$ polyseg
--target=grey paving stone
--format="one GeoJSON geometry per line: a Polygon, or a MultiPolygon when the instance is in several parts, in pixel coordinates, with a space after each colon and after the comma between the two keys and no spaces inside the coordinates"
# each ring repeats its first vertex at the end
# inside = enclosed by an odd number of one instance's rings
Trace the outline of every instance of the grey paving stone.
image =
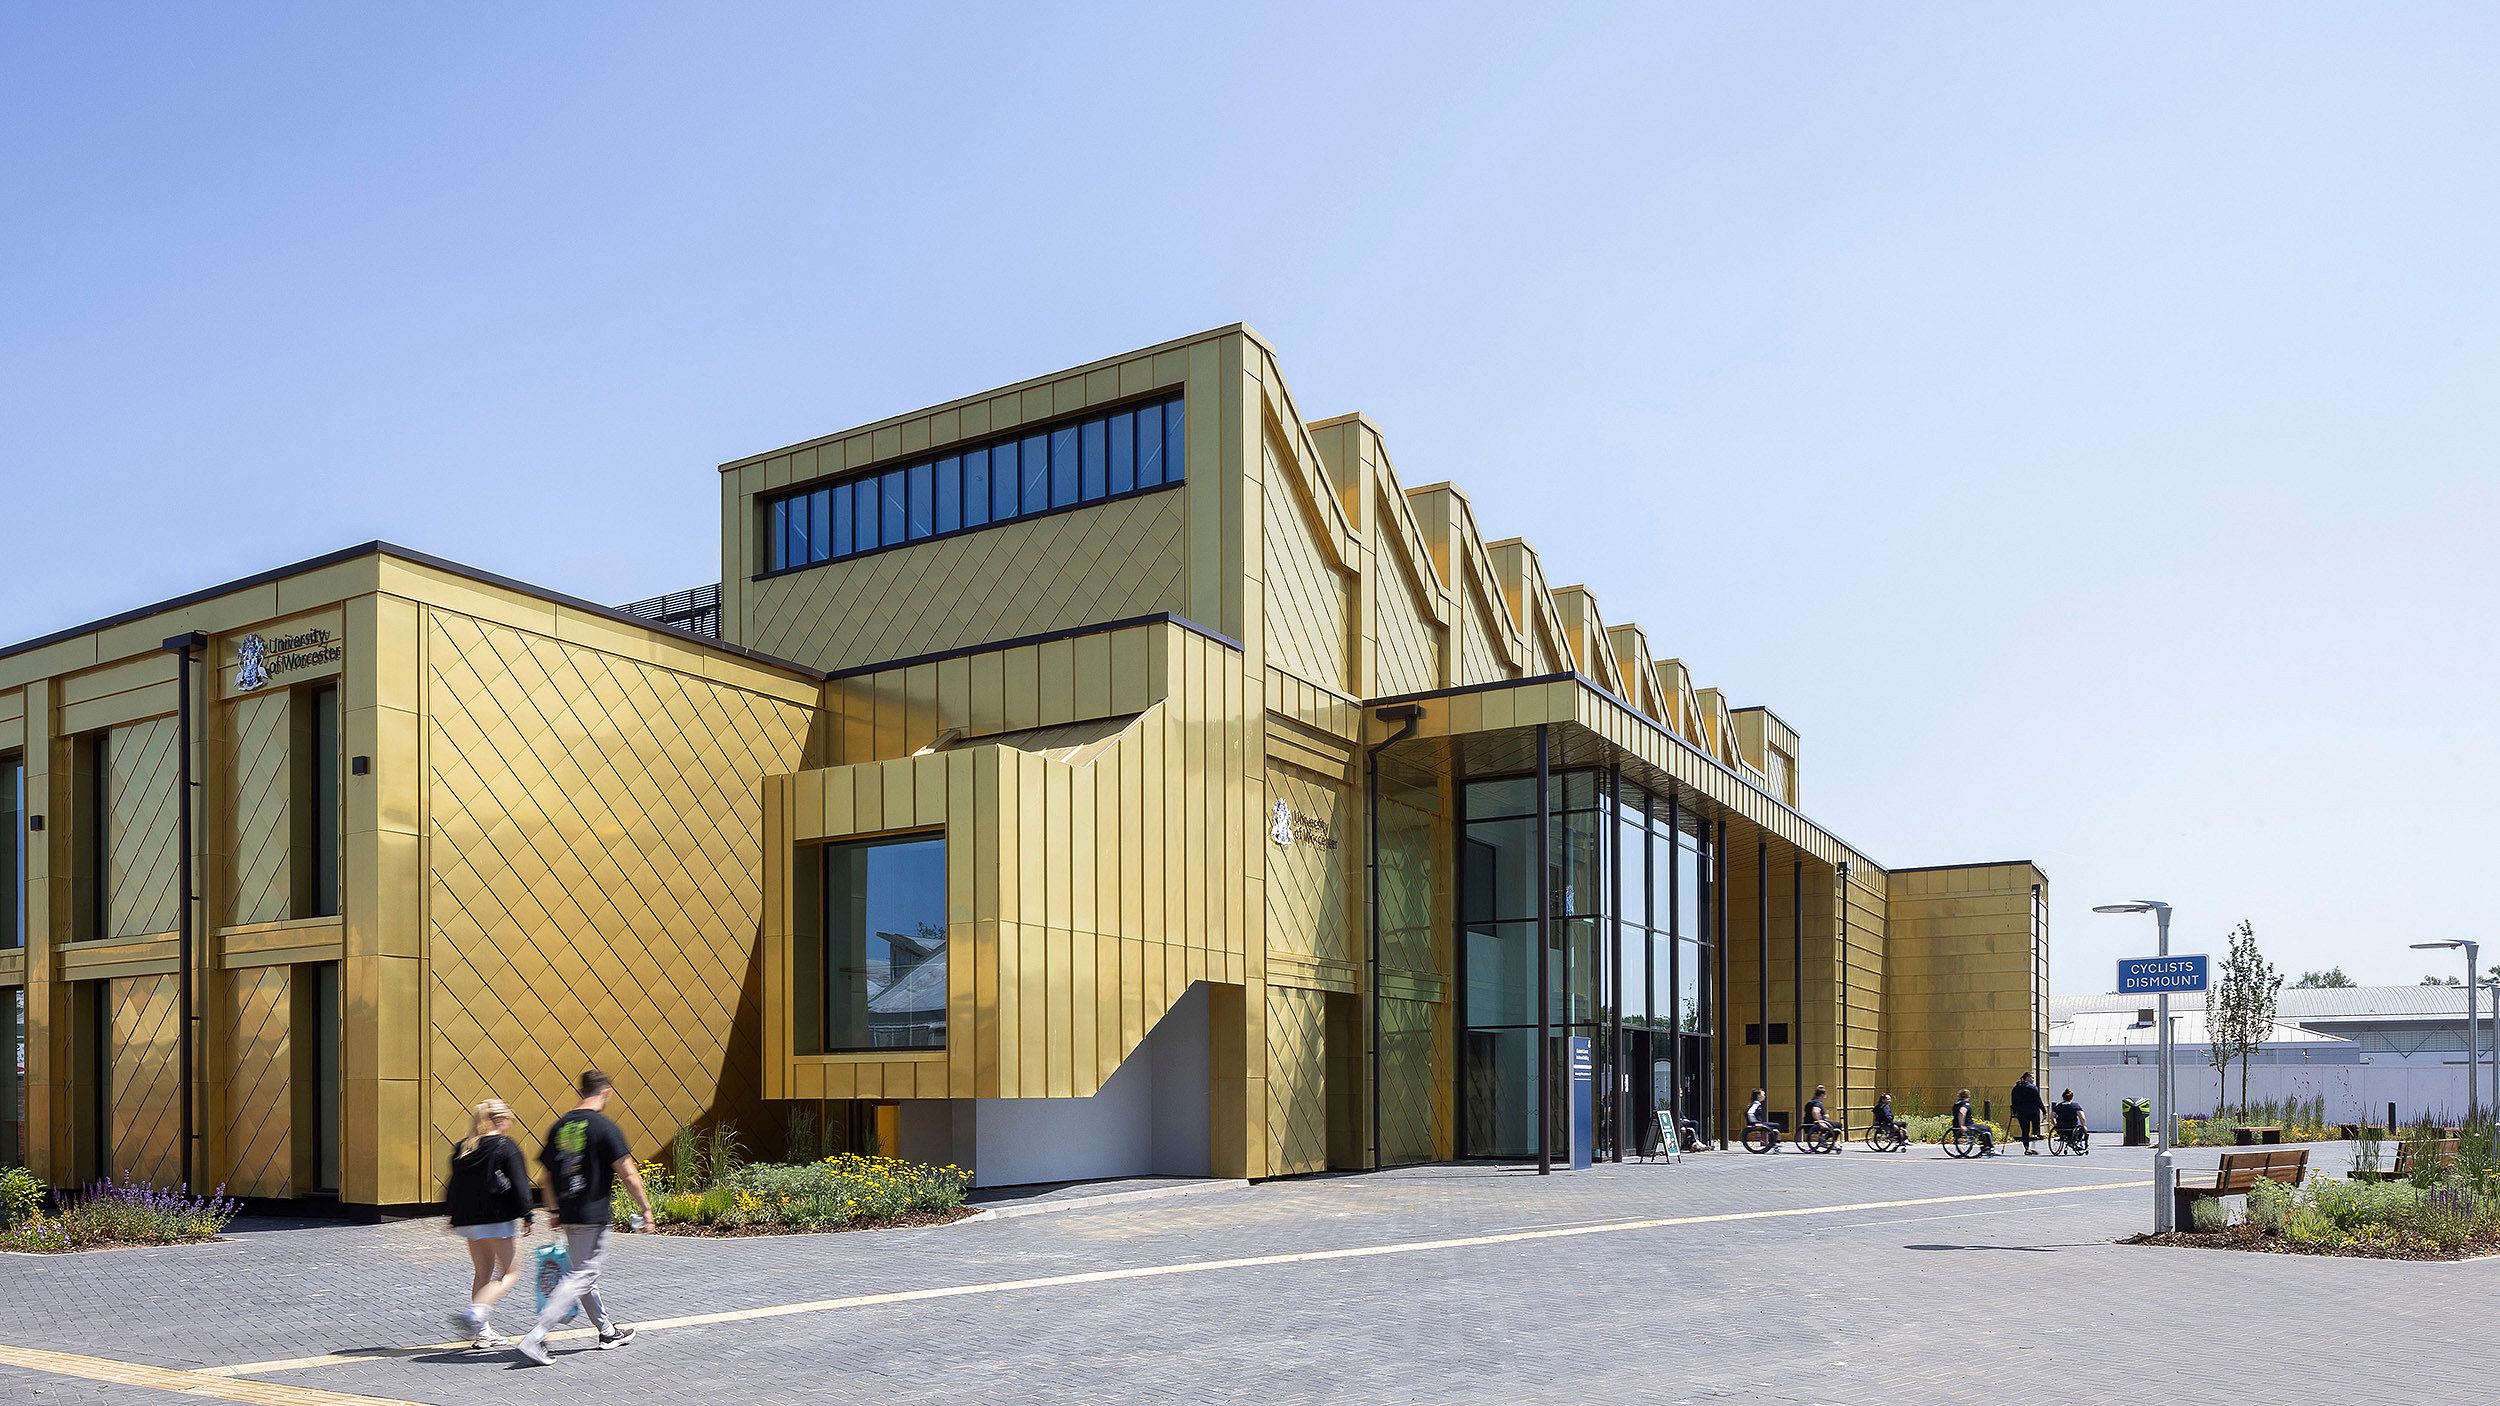
{"type": "MultiPolygon", "coordinates": [[[[2149,1179],[2149,1156],[2111,1147],[2083,1160],[2043,1157],[1960,1163],[1929,1153],[1696,1157],[1680,1167],[1629,1165],[1543,1179],[1520,1167],[1438,1166],[1289,1182],[925,1230],[724,1241],[629,1236],[614,1251],[609,1302],[627,1322],[902,1290],[1610,1223],[1852,1204],[1850,1212],[1670,1226],[946,1297],[651,1332],[621,1353],[562,1343],[555,1368],[517,1368],[509,1356],[434,1352],[265,1374],[269,1380],[418,1401],[1331,1402],[1557,1401],[1611,1397],[1666,1402],[1996,1401],[2031,1393],[2069,1403],[2211,1394],[2222,1364],[2257,1362],[2296,1378],[2298,1395],[2383,1393],[2390,1363],[2475,1360],[2472,1320],[2456,1303],[2500,1301],[2500,1261],[2422,1266],[2115,1246],[2149,1218],[2149,1188],[1908,1206],[1870,1204],[2149,1179]]],[[[224,1244],[0,1263],[0,1340],[137,1361],[196,1367],[433,1343],[467,1283],[462,1248],[429,1222],[373,1227],[243,1228],[224,1244]]],[[[2480,1399],[2435,1381],[2405,1390],[2416,1400],[2480,1399]]]]}

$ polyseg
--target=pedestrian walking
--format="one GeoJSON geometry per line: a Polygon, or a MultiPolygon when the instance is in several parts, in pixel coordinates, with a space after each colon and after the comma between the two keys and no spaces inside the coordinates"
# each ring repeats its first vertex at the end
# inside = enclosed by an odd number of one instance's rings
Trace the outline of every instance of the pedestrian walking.
{"type": "Polygon", "coordinates": [[[2018,1079],[2012,1089],[2010,1107],[2026,1155],[2039,1155],[2032,1143],[2040,1135],[2045,1101],[2032,1071],[2026,1071],[2018,1079]]]}
{"type": "Polygon", "coordinates": [[[570,1315],[577,1303],[588,1312],[597,1332],[600,1350],[623,1347],[633,1340],[634,1330],[613,1322],[598,1287],[611,1227],[611,1197],[616,1180],[622,1179],[639,1209],[638,1225],[649,1225],[653,1213],[646,1189],[620,1128],[603,1113],[614,1091],[610,1077],[595,1069],[582,1072],[578,1086],[580,1101],[552,1126],[539,1158],[547,1174],[553,1227],[563,1234],[571,1268],[548,1298],[532,1328],[514,1347],[523,1358],[543,1366],[551,1362],[544,1345],[548,1333],[570,1315]]]}
{"type": "Polygon", "coordinates": [[[488,1097],[473,1106],[471,1135],[455,1146],[446,1183],[447,1231],[466,1239],[474,1273],[467,1307],[450,1315],[454,1326],[481,1349],[505,1345],[488,1320],[491,1309],[518,1281],[517,1236],[534,1232],[533,1187],[524,1151],[509,1134],[514,1115],[502,1100],[488,1097]]]}

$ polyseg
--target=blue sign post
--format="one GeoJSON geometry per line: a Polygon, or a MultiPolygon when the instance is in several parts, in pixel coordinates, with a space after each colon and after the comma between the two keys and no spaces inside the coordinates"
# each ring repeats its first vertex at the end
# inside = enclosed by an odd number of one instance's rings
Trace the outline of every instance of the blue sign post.
{"type": "Polygon", "coordinates": [[[1588,1037],[1572,1037],[1569,1042],[1570,1112],[1570,1165],[1573,1170],[1588,1170],[1593,1164],[1594,1112],[1593,1043],[1588,1037]]]}
{"type": "Polygon", "coordinates": [[[2162,995],[2203,992],[2209,988],[2209,957],[2205,954],[2180,954],[2168,956],[2120,959],[2117,965],[2119,994],[2145,994],[2162,995]]]}

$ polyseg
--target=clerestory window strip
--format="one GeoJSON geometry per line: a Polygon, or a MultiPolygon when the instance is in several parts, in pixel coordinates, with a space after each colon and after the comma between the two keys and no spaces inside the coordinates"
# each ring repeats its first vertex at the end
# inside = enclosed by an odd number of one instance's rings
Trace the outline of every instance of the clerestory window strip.
{"type": "Polygon", "coordinates": [[[795,489],[766,500],[762,511],[765,540],[761,575],[787,571],[992,527],[1056,511],[1123,499],[1183,484],[1186,477],[1186,420],[1183,396],[1173,395],[949,449],[936,454],[795,489]]]}

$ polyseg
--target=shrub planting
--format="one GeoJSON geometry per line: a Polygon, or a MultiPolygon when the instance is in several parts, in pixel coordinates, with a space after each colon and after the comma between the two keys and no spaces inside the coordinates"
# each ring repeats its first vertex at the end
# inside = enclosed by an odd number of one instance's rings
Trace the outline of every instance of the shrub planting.
{"type": "Polygon", "coordinates": [[[238,1203],[223,1196],[223,1188],[207,1197],[193,1197],[180,1190],[160,1189],[139,1181],[108,1178],[64,1197],[58,1214],[45,1214],[41,1208],[41,1184],[20,1168],[0,1173],[0,1233],[0,1248],[38,1252],[72,1251],[114,1245],[170,1244],[217,1237],[240,1209],[238,1203]],[[31,1202],[24,1192],[28,1182],[34,1187],[31,1202]]]}
{"type": "MultiPolygon", "coordinates": [[[[707,1139],[681,1129],[672,1148],[673,1167],[647,1162],[642,1168],[660,1230],[681,1232],[826,1231],[906,1223],[954,1216],[962,1210],[970,1178],[958,1168],[930,1166],[883,1157],[842,1154],[789,1163],[750,1163],[740,1158],[735,1131],[716,1126],[707,1139]]],[[[810,1132],[793,1119],[793,1146],[812,1150],[810,1132]]],[[[621,1220],[633,1208],[620,1185],[615,1211],[621,1220]]]]}

